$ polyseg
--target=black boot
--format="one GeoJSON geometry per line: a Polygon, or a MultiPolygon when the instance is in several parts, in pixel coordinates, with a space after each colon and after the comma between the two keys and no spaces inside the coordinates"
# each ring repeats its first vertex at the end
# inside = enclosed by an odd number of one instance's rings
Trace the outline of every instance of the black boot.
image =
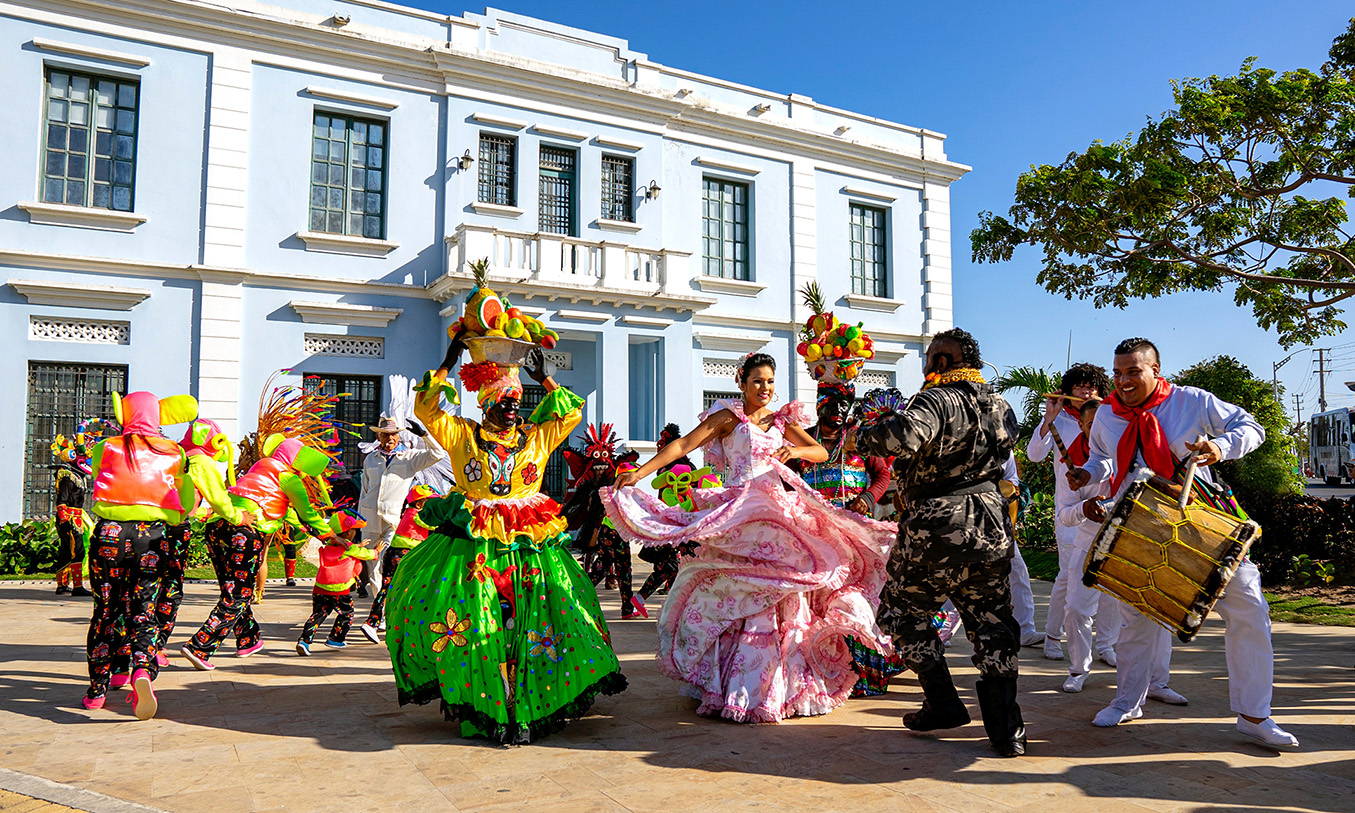
{"type": "Polygon", "coordinates": [[[945,662],[941,660],[936,666],[916,673],[924,694],[924,701],[919,711],[903,715],[903,722],[910,730],[927,731],[959,727],[969,723],[971,719],[967,710],[957,693],[945,662]]]}
{"type": "Polygon", "coordinates": [[[984,726],[992,746],[1000,756],[1011,757],[1025,755],[1026,739],[1022,716],[1017,700],[1017,678],[985,677],[975,682],[984,726]]]}

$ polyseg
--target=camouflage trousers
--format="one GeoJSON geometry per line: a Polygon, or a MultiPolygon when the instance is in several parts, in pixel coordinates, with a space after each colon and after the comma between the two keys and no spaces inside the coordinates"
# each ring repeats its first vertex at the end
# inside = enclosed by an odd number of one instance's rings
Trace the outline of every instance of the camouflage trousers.
{"type": "Polygon", "coordinates": [[[986,562],[928,563],[909,556],[906,550],[897,549],[889,564],[889,580],[882,593],[877,619],[882,630],[891,636],[907,668],[920,672],[940,665],[944,659],[944,647],[931,621],[948,597],[952,601],[961,616],[967,636],[974,648],[973,663],[984,677],[1016,678],[1018,674],[1019,627],[1013,616],[1009,581],[1011,565],[1010,559],[986,562]]]}

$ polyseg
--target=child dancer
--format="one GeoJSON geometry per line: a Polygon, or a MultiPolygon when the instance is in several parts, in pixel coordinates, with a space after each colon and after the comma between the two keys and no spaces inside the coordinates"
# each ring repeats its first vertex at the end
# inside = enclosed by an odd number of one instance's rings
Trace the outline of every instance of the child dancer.
{"type": "Polygon", "coordinates": [[[845,636],[887,653],[893,648],[876,627],[874,605],[886,579],[885,566],[895,527],[830,506],[784,464],[793,458],[822,463],[828,453],[802,430],[808,411],[796,401],[776,412],[770,408],[775,391],[775,360],[761,352],[744,358],[735,377],[743,398],[716,401],[693,432],[674,442],[638,470],[619,475],[616,488],[601,491],[608,515],[625,539],[651,545],[697,541],[702,545],[694,561],[680,570],[658,619],[658,661],[663,674],[684,682],[701,703],[696,713],[744,722],[777,722],[789,716],[827,713],[844,703],[857,680],[845,636]],[[671,461],[704,445],[707,463],[724,470],[724,487],[695,491],[695,512],[676,511],[632,486],[671,461]]]}
{"type": "Polygon", "coordinates": [[[399,564],[406,554],[427,538],[432,529],[417,522],[418,514],[428,499],[442,496],[428,485],[416,485],[408,493],[400,522],[388,547],[382,556],[381,571],[381,585],[375,597],[368,617],[361,627],[363,635],[373,643],[379,643],[378,633],[386,628],[383,617],[386,597],[399,564]]]}
{"type": "Polygon", "coordinates": [[[374,551],[356,544],[358,533],[366,524],[360,516],[350,511],[339,511],[329,518],[329,525],[335,538],[320,549],[320,566],[313,591],[313,612],[307,620],[295,647],[298,655],[308,656],[315,631],[331,612],[337,612],[335,623],[325,643],[328,647],[338,649],[344,648],[354,612],[351,591],[361,572],[363,561],[369,561],[377,557],[374,551]]]}
{"type": "MultiPolygon", "coordinates": [[[[648,613],[644,606],[649,597],[657,593],[666,593],[672,585],[680,567],[680,556],[690,556],[694,554],[697,546],[689,542],[676,545],[642,547],[638,554],[639,558],[653,566],[653,571],[632,599],[637,611],[647,618],[648,613]]],[[[656,451],[661,452],[668,444],[682,437],[679,425],[668,422],[660,433],[656,451]]],[[[697,469],[685,455],[661,468],[659,474],[670,471],[679,466],[685,466],[690,470],[697,469]]]]}
{"type": "Polygon", "coordinates": [[[88,709],[102,708],[110,684],[112,661],[124,640],[130,662],[134,716],[143,721],[152,718],[158,709],[152,683],[158,671],[156,657],[156,601],[167,558],[167,530],[182,521],[185,507],[192,504],[192,482],[184,474],[185,462],[183,449],[160,434],[161,423],[180,423],[197,415],[197,400],[185,395],[160,400],[148,392],[136,392],[113,400],[115,414],[123,429],[121,434],[101,441],[90,456],[93,464],[93,514],[99,518],[91,541],[90,574],[95,603],[86,646],[90,685],[82,704],[88,709]],[[120,622],[126,625],[125,637],[117,630],[120,622]]]}

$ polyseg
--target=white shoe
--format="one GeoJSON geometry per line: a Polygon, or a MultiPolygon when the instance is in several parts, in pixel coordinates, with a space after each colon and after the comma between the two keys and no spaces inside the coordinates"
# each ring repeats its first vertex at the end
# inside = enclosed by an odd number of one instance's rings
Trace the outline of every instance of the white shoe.
{"type": "Polygon", "coordinates": [[[1117,659],[1115,651],[1112,649],[1108,649],[1098,653],[1098,659],[1110,667],[1117,667],[1117,659]]]}
{"type": "Polygon", "coordinates": [[[1022,634],[1020,638],[1020,645],[1023,647],[1031,647],[1042,644],[1045,640],[1045,636],[1041,633],[1037,632],[1022,634]]]}
{"type": "Polygon", "coordinates": [[[1152,688],[1147,692],[1147,697],[1169,705],[1183,706],[1188,705],[1189,699],[1168,687],[1152,688]]]}
{"type": "Polygon", "coordinates": [[[1088,674],[1084,673],[1082,674],[1070,674],[1061,687],[1062,691],[1068,693],[1081,693],[1088,674]]]}
{"type": "Polygon", "coordinates": [[[1094,725],[1100,727],[1113,727],[1125,722],[1142,717],[1142,711],[1140,707],[1130,711],[1125,711],[1113,706],[1108,706],[1097,714],[1093,721],[1094,725]]]}
{"type": "Polygon", "coordinates": [[[1299,743],[1298,739],[1282,729],[1269,717],[1259,723],[1253,723],[1239,715],[1237,722],[1237,728],[1239,732],[1270,746],[1283,747],[1297,747],[1299,743]]]}
{"type": "Polygon", "coordinates": [[[1044,644],[1044,658],[1052,660],[1063,660],[1064,656],[1060,642],[1056,639],[1046,636],[1044,644]]]}
{"type": "Polygon", "coordinates": [[[385,632],[387,629],[387,624],[385,619],[383,618],[379,624],[377,628],[379,632],[385,632]]]}
{"type": "Polygon", "coordinates": [[[377,628],[368,623],[363,623],[360,628],[364,636],[372,643],[376,644],[381,643],[377,633],[377,628]]]}

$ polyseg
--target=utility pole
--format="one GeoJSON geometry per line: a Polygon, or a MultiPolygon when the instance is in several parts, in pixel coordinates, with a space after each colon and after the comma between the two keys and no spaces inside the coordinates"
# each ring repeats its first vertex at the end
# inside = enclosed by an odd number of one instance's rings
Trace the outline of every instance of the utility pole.
{"type": "Polygon", "coordinates": [[[1295,426],[1297,427],[1301,426],[1301,418],[1300,395],[1296,393],[1293,396],[1294,400],[1295,414],[1295,426]]]}
{"type": "Polygon", "coordinates": [[[1273,362],[1273,396],[1277,403],[1279,403],[1278,386],[1278,370],[1286,364],[1290,360],[1301,351],[1295,351],[1284,358],[1277,362],[1273,362]]]}
{"type": "Polygon", "coordinates": [[[1321,413],[1327,411],[1327,403],[1325,395],[1325,376],[1330,371],[1325,368],[1325,353],[1330,351],[1330,349],[1316,349],[1318,366],[1319,394],[1319,405],[1321,413]]]}

